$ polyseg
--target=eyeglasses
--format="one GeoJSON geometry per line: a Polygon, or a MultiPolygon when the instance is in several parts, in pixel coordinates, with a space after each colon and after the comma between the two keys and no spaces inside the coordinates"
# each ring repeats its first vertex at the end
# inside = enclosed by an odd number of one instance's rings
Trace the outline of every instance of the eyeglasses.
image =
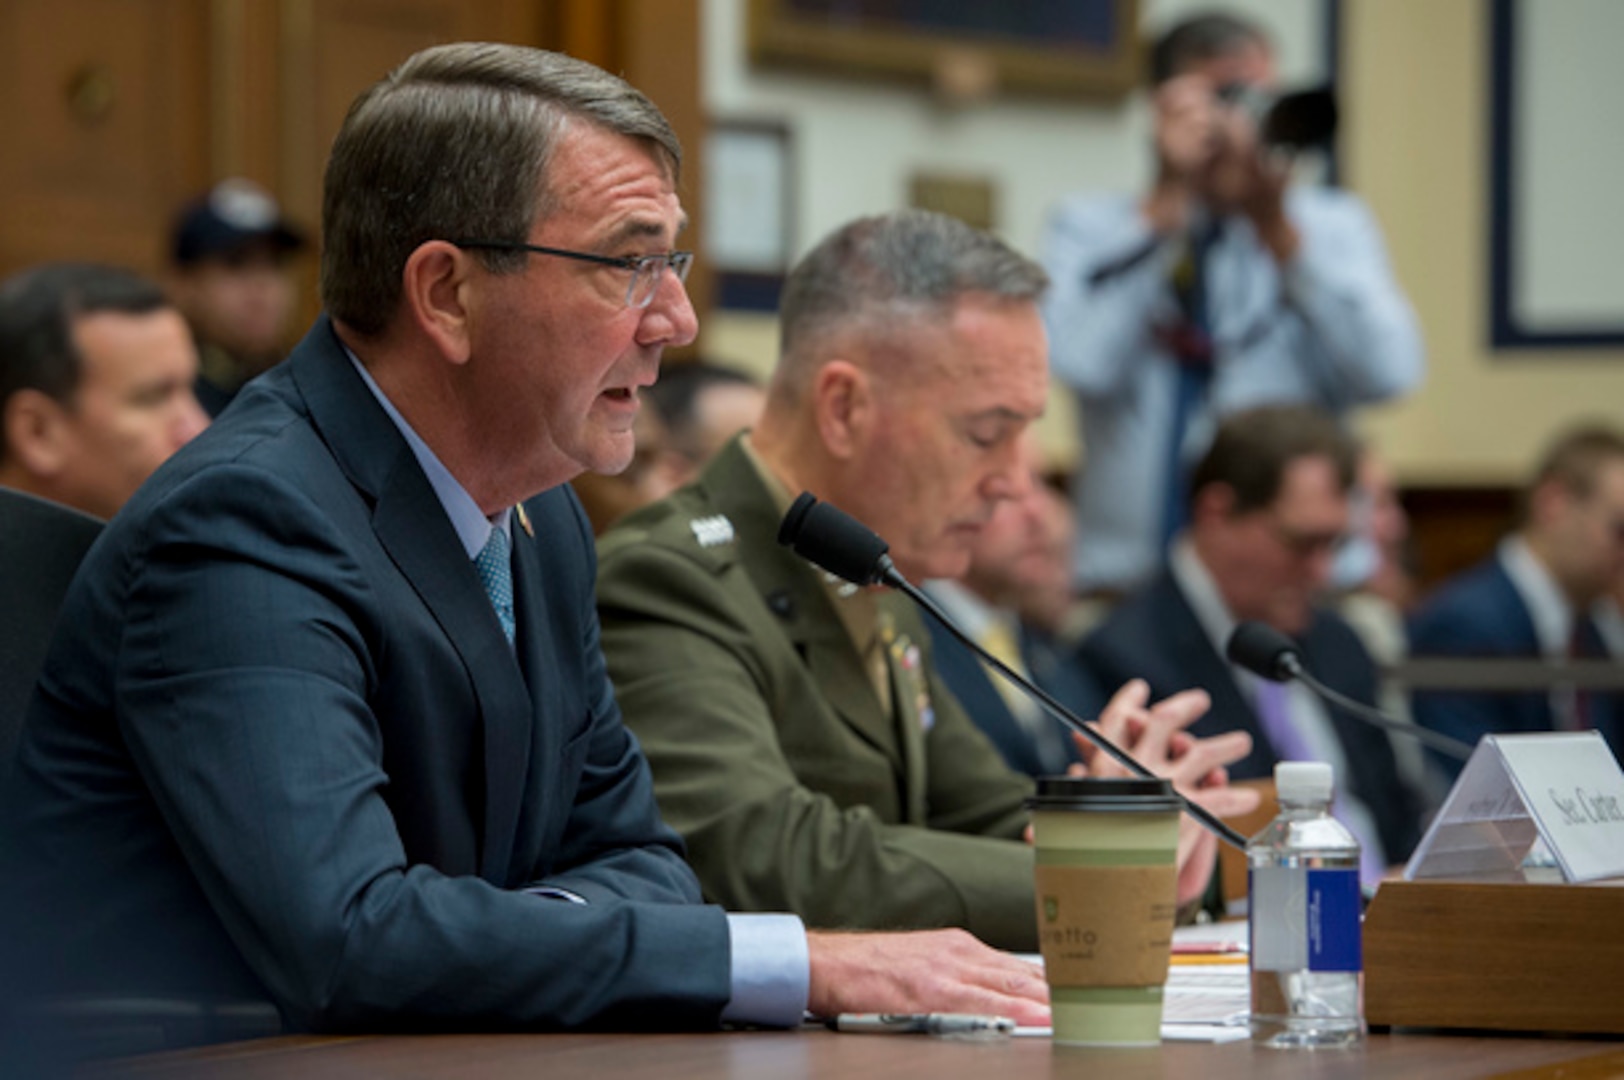
{"type": "Polygon", "coordinates": [[[1276,520],[1270,520],[1269,527],[1276,540],[1296,558],[1307,559],[1326,554],[1335,555],[1349,540],[1348,534],[1340,532],[1309,532],[1293,529],[1276,520]]]}
{"type": "Polygon", "coordinates": [[[642,256],[614,257],[529,244],[521,242],[476,239],[447,241],[458,248],[467,249],[533,253],[571,259],[616,268],[630,273],[625,298],[626,306],[633,308],[646,308],[653,300],[664,272],[669,267],[681,282],[685,282],[695,255],[690,251],[673,251],[642,256]]]}

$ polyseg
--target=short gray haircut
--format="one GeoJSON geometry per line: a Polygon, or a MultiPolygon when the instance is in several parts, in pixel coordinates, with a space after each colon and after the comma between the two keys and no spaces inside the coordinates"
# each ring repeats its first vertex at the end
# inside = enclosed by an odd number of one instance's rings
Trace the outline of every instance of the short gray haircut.
{"type": "Polygon", "coordinates": [[[968,293],[1013,301],[1037,301],[1049,284],[1045,270],[990,233],[943,214],[917,209],[909,209],[855,220],[824,239],[795,266],[786,281],[781,300],[781,359],[775,387],[791,390],[809,370],[822,343],[850,331],[881,334],[903,322],[948,318],[955,304],[968,293]]]}
{"type": "MultiPolygon", "coordinates": [[[[583,61],[552,52],[504,44],[460,43],[429,48],[412,56],[354,101],[332,147],[324,182],[321,296],[328,313],[365,335],[380,333],[399,306],[405,261],[418,246],[431,239],[526,240],[536,220],[554,210],[544,179],[550,156],[572,117],[649,144],[678,178],[681,147],[668,121],[647,97],[621,79],[583,61]]],[[[492,272],[515,272],[525,262],[522,253],[481,251],[478,255],[492,272]]]]}

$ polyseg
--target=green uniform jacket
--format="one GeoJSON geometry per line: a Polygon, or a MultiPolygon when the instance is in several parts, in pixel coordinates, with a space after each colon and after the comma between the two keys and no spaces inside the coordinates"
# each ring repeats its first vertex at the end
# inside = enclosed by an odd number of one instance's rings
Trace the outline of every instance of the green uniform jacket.
{"type": "Polygon", "coordinates": [[[813,928],[891,929],[960,926],[998,948],[1036,951],[1032,851],[1019,838],[1028,817],[1021,806],[1031,781],[1009,770],[930,668],[929,634],[904,597],[880,597],[900,632],[889,651],[896,715],[886,715],[818,572],[776,542],[779,511],[748,455],[735,440],[694,484],[626,519],[601,541],[598,589],[603,646],[625,720],[639,738],[653,771],[657,798],[664,817],[687,839],[690,859],[709,898],[735,911],[795,911],[813,928]]]}

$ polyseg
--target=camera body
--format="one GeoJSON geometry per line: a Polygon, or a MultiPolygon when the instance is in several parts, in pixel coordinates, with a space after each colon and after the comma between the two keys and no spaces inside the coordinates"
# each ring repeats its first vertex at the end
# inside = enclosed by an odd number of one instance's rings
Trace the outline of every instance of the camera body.
{"type": "Polygon", "coordinates": [[[1332,89],[1327,85],[1278,94],[1244,83],[1231,83],[1217,90],[1218,100],[1249,115],[1256,123],[1262,144],[1268,148],[1297,152],[1329,146],[1334,138],[1338,124],[1338,106],[1332,89]]]}

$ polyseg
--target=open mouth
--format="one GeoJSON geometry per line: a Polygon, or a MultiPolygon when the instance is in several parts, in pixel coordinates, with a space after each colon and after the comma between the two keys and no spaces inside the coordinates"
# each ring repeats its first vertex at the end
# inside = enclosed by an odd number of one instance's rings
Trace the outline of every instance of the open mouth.
{"type": "Polygon", "coordinates": [[[617,401],[630,403],[636,401],[636,393],[635,388],[627,387],[610,388],[604,392],[605,396],[617,401]]]}

